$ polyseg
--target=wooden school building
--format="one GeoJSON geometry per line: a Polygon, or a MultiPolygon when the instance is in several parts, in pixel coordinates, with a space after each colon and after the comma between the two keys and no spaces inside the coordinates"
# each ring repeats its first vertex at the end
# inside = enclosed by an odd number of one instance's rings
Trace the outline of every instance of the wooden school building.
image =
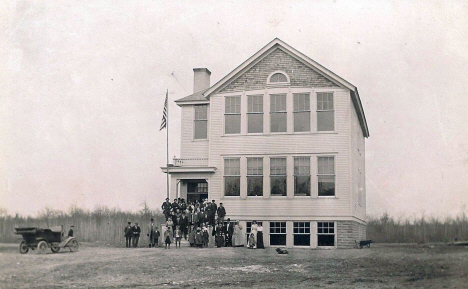
{"type": "Polygon", "coordinates": [[[260,221],[264,228],[265,245],[270,246],[325,248],[348,248],[354,246],[354,240],[366,239],[365,139],[370,136],[358,91],[355,86],[279,39],[274,39],[214,85],[210,84],[210,71],[206,68],[194,68],[194,93],[175,102],[181,109],[181,149],[179,158],[174,158],[173,163],[161,170],[170,174],[170,200],[179,197],[189,200],[208,198],[224,205],[231,220],[239,220],[248,234],[252,220],[260,221]]]}

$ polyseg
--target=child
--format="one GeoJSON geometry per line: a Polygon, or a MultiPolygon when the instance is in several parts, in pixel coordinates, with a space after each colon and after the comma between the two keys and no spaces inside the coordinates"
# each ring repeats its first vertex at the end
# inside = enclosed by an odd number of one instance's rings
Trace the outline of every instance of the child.
{"type": "Polygon", "coordinates": [[[180,226],[178,225],[176,226],[175,235],[175,239],[176,249],[178,245],[179,250],[180,248],[181,241],[182,235],[182,231],[181,233],[180,226]]]}
{"type": "Polygon", "coordinates": [[[202,237],[203,243],[203,247],[208,247],[209,237],[208,230],[206,226],[204,226],[203,229],[202,237]]]}
{"type": "Polygon", "coordinates": [[[200,228],[197,228],[197,232],[195,238],[195,243],[197,248],[202,248],[203,242],[202,234],[200,228]]]}
{"type": "Polygon", "coordinates": [[[250,234],[248,242],[248,248],[255,248],[256,246],[255,236],[253,232],[251,233],[250,234]]]}
{"type": "Polygon", "coordinates": [[[166,226],[166,229],[164,233],[165,245],[165,249],[170,249],[170,245],[172,241],[173,236],[171,227],[170,226],[166,226]]]}
{"type": "Polygon", "coordinates": [[[192,224],[190,228],[189,235],[189,241],[190,247],[194,247],[195,245],[195,241],[196,231],[194,225],[192,224]]]}

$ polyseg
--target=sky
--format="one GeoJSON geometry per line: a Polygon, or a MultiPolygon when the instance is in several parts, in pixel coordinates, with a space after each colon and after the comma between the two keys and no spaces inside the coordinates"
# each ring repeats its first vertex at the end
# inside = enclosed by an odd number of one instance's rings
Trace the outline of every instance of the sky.
{"type": "Polygon", "coordinates": [[[468,4],[462,1],[336,1],[22,1],[0,1],[0,206],[10,214],[35,215],[45,208],[67,211],[71,206],[92,209],[102,206],[137,212],[145,200],[153,210],[161,205],[166,193],[166,178],[160,168],[166,163],[166,131],[159,131],[166,88],[169,92],[169,158],[180,155],[180,108],[172,101],[193,93],[193,67],[207,67],[212,72],[211,83],[215,83],[277,36],[287,43],[358,87],[370,131],[366,144],[367,213],[373,217],[386,212],[396,217],[432,216],[442,218],[459,214],[468,203],[468,96],[468,4]]]}

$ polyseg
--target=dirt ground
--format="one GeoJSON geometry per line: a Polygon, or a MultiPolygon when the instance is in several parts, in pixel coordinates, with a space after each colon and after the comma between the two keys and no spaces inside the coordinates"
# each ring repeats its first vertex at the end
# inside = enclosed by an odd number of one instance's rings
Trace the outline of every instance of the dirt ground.
{"type": "Polygon", "coordinates": [[[468,247],[457,247],[441,245],[396,245],[374,244],[368,249],[325,250],[291,249],[288,255],[278,255],[272,247],[262,250],[254,250],[243,248],[215,248],[199,249],[184,247],[180,249],[148,248],[131,249],[101,246],[83,243],[77,253],[72,253],[67,250],[54,254],[50,253],[39,255],[34,250],[24,255],[19,254],[17,244],[0,244],[0,288],[176,288],[365,288],[468,288],[468,247]]]}

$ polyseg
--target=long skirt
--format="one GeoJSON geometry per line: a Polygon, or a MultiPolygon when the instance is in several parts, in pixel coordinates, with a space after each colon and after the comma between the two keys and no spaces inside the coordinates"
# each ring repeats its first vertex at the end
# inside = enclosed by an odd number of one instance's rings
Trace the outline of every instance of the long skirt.
{"type": "Polygon", "coordinates": [[[258,231],[257,234],[257,248],[262,249],[264,249],[263,234],[263,232],[262,231],[258,231]]]}

